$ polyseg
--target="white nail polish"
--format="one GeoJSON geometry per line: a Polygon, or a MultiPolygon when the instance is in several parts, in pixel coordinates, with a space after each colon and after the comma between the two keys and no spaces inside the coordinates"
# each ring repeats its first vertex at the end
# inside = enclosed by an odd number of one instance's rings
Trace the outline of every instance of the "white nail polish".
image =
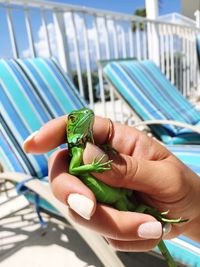
{"type": "Polygon", "coordinates": [[[165,236],[170,233],[171,229],[172,229],[172,225],[169,223],[165,223],[163,227],[163,236],[165,236]]]}
{"type": "Polygon", "coordinates": [[[162,226],[160,222],[156,221],[151,221],[153,222],[147,222],[140,225],[138,229],[138,236],[145,239],[157,239],[161,237],[162,233],[162,226]]]}
{"type": "Polygon", "coordinates": [[[75,211],[78,214],[85,219],[90,220],[94,206],[94,202],[90,199],[84,196],[79,194],[75,193],[74,194],[70,194],[68,198],[68,203],[71,209],[75,211]]]}
{"type": "Polygon", "coordinates": [[[36,137],[36,134],[40,131],[36,131],[34,132],[26,138],[24,142],[23,143],[23,148],[26,153],[26,145],[35,135],[36,137]]]}

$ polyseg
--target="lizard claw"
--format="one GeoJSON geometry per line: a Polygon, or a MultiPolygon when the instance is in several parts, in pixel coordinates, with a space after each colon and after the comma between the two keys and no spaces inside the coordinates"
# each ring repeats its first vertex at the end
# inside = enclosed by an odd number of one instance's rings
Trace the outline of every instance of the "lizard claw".
{"type": "Polygon", "coordinates": [[[97,157],[95,157],[92,163],[93,167],[95,172],[102,172],[107,170],[111,170],[111,163],[114,161],[110,160],[106,161],[107,162],[102,162],[103,160],[106,156],[104,153],[100,158],[100,159],[97,160],[97,157]]]}

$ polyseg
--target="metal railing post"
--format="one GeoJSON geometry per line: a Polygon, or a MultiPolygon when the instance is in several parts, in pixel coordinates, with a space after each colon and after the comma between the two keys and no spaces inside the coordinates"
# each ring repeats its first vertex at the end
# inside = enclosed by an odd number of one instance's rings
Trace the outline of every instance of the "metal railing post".
{"type": "Polygon", "coordinates": [[[62,12],[58,10],[53,12],[53,17],[55,29],[56,39],[57,51],[58,55],[58,59],[60,63],[63,68],[68,74],[71,78],[72,76],[70,64],[69,48],[68,46],[66,34],[64,17],[63,16],[63,12],[62,12]]]}
{"type": "MultiPolygon", "coordinates": [[[[107,116],[107,112],[105,100],[105,95],[103,81],[103,75],[102,70],[99,66],[98,68],[99,85],[100,91],[100,96],[103,108],[103,116],[107,116]]],[[[96,56],[97,60],[100,60],[101,58],[100,43],[98,29],[98,18],[96,15],[94,18],[93,24],[94,23],[95,42],[96,48],[96,56]]]]}
{"type": "Polygon", "coordinates": [[[89,40],[87,39],[89,39],[87,25],[85,12],[83,15],[83,21],[82,19],[83,25],[83,34],[85,55],[86,68],[87,78],[88,89],[89,101],[90,106],[93,110],[94,106],[94,98],[92,82],[92,74],[90,58],[89,40]]]}
{"type": "Polygon", "coordinates": [[[200,28],[200,10],[196,10],[194,14],[196,18],[196,27],[200,28]]]}
{"type": "Polygon", "coordinates": [[[11,12],[9,6],[7,6],[6,9],[7,20],[9,32],[11,43],[13,56],[14,58],[18,58],[19,55],[18,50],[16,39],[15,32],[14,30],[12,17],[11,12]]]}
{"type": "Polygon", "coordinates": [[[25,7],[25,19],[26,27],[28,38],[30,53],[31,55],[29,56],[34,57],[36,56],[36,52],[34,42],[32,30],[30,21],[29,12],[29,7],[25,7]]]}
{"type": "Polygon", "coordinates": [[[48,31],[46,19],[45,15],[45,11],[42,9],[40,10],[41,14],[41,17],[42,25],[44,29],[45,40],[47,48],[48,56],[51,57],[52,55],[51,47],[50,44],[50,40],[48,31]]]}
{"type": "MultiPolygon", "coordinates": [[[[158,29],[157,24],[153,23],[150,26],[148,23],[147,27],[151,26],[151,31],[148,31],[148,37],[149,51],[151,56],[150,60],[151,58],[159,67],[160,63],[159,46],[159,40],[158,29]],[[152,41],[153,45],[151,43],[152,41]]],[[[146,6],[147,18],[152,20],[156,20],[158,16],[158,0],[146,0],[146,6]]]]}
{"type": "Polygon", "coordinates": [[[77,76],[78,80],[78,84],[81,96],[85,97],[84,92],[83,83],[82,74],[81,65],[80,52],[78,46],[78,35],[76,27],[75,19],[74,14],[74,12],[71,12],[70,14],[73,34],[73,38],[74,54],[74,58],[76,66],[77,76]]]}

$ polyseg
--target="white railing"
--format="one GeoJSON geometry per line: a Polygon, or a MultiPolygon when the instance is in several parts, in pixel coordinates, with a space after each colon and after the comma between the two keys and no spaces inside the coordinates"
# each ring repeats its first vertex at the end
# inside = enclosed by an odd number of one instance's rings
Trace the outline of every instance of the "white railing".
{"type": "MultiPolygon", "coordinates": [[[[148,20],[144,18],[129,15],[86,8],[44,1],[0,0],[0,57],[7,58],[12,57],[17,58],[42,56],[45,57],[56,57],[59,61],[64,69],[74,80],[77,85],[82,96],[88,99],[91,107],[95,109],[99,105],[95,105],[97,97],[101,104],[101,115],[107,115],[108,106],[107,99],[111,100],[108,107],[112,110],[112,114],[115,119],[117,113],[116,106],[116,96],[112,89],[106,87],[102,77],[102,73],[97,64],[98,60],[123,58],[148,59],[154,60],[160,67],[162,71],[178,88],[184,95],[188,96],[194,91],[198,92],[199,76],[198,71],[195,38],[198,28],[192,26],[188,26],[156,20],[148,20]]],[[[123,108],[123,103],[120,103],[121,109],[120,114],[122,114],[123,108]]]]}

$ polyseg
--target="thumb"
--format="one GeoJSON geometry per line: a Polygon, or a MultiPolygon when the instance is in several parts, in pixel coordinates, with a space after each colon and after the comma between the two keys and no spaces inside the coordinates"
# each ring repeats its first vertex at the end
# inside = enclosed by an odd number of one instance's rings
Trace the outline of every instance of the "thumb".
{"type": "MultiPolygon", "coordinates": [[[[107,155],[103,158],[104,162],[109,159],[113,159],[112,165],[112,169],[109,171],[105,171],[102,173],[93,173],[94,176],[100,180],[114,187],[128,188],[131,189],[153,195],[155,194],[156,197],[161,194],[163,196],[169,194],[169,188],[172,183],[174,189],[173,175],[169,175],[169,170],[170,168],[170,173],[173,172],[173,161],[168,160],[164,159],[156,161],[144,159],[142,157],[138,158],[136,157],[118,153],[109,153],[109,158],[107,155]]],[[[97,160],[100,159],[105,152],[98,147],[90,143],[88,143],[84,152],[83,159],[86,164],[90,163],[96,158],[97,160]]]]}

